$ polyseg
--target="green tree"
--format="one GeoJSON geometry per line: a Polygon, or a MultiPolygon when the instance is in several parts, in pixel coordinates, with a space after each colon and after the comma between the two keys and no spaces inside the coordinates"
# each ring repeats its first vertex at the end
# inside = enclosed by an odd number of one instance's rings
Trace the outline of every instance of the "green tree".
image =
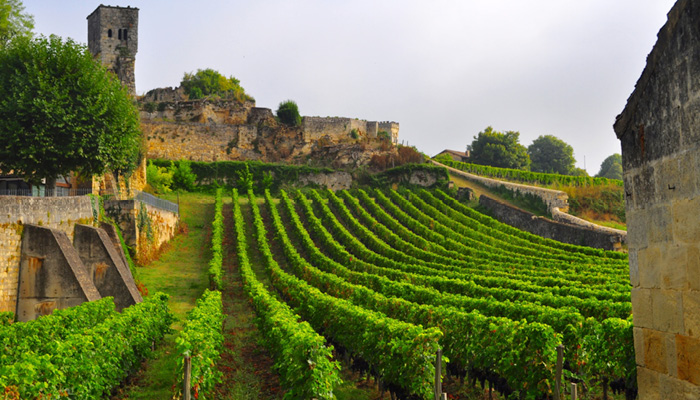
{"type": "Polygon", "coordinates": [[[139,156],[141,135],[137,110],[127,91],[113,74],[109,73],[91,57],[85,46],[54,36],[34,39],[18,38],[0,50],[0,170],[7,171],[13,170],[27,181],[35,184],[46,177],[49,190],[53,188],[57,177],[75,171],[84,176],[102,174],[107,170],[124,173],[135,169],[139,156]]]}
{"type": "Polygon", "coordinates": [[[573,148],[568,144],[555,136],[549,135],[546,135],[537,137],[528,148],[528,152],[531,162],[531,171],[536,172],[554,173],[566,175],[570,174],[574,168],[575,160],[573,153],[573,148]]]}
{"type": "Polygon", "coordinates": [[[246,100],[252,100],[252,97],[248,96],[240,85],[240,81],[232,76],[227,78],[218,72],[212,69],[198,69],[196,73],[185,73],[181,83],[183,89],[190,99],[198,99],[207,96],[219,96],[225,98],[232,98],[242,103],[246,100]]]}
{"type": "Polygon", "coordinates": [[[29,14],[24,13],[24,6],[20,0],[0,0],[0,46],[5,46],[13,39],[19,37],[31,37],[34,26],[33,16],[29,14]]]}
{"type": "Polygon", "coordinates": [[[519,143],[519,132],[513,131],[499,132],[494,130],[490,125],[482,132],[475,136],[472,144],[467,146],[467,149],[470,153],[469,162],[476,164],[505,168],[509,168],[527,170],[530,164],[530,159],[527,153],[527,149],[519,143]]]}
{"type": "Polygon", "coordinates": [[[596,176],[597,177],[605,177],[605,178],[622,180],[622,172],[623,174],[621,154],[615,153],[604,160],[601,165],[600,170],[596,176]]]}
{"type": "Polygon", "coordinates": [[[289,126],[301,126],[301,117],[298,108],[297,104],[292,100],[288,100],[279,104],[277,111],[277,116],[281,122],[289,126]]]}

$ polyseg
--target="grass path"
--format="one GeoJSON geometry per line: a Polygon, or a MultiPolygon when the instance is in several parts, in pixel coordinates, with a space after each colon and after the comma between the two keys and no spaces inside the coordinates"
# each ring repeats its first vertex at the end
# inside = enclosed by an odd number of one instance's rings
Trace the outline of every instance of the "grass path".
{"type": "MultiPolygon", "coordinates": [[[[148,265],[137,268],[137,279],[144,283],[150,294],[160,291],[170,295],[170,306],[177,319],[173,326],[174,332],[167,335],[157,347],[153,357],[143,363],[142,369],[133,375],[128,382],[112,399],[171,400],[176,379],[176,370],[178,357],[175,353],[175,336],[180,329],[188,311],[193,308],[196,300],[208,285],[207,269],[210,252],[211,223],[213,216],[213,195],[189,193],[180,195],[180,210],[184,231],[171,240],[159,258],[148,265]]],[[[168,200],[177,201],[172,194],[168,200]]]]}

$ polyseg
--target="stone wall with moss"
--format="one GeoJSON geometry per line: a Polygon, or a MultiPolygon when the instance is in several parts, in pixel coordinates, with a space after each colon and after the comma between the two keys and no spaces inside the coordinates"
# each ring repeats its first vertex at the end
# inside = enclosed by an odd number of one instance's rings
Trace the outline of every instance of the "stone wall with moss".
{"type": "Polygon", "coordinates": [[[127,245],[133,250],[133,254],[139,264],[144,264],[155,258],[162,246],[174,236],[177,230],[179,222],[179,215],[175,213],[152,206],[137,200],[107,200],[104,205],[106,214],[118,224],[127,245]]]}
{"type": "Polygon", "coordinates": [[[15,196],[0,196],[0,311],[10,311],[14,312],[16,307],[23,226],[27,223],[50,227],[65,232],[72,241],[73,238],[75,224],[92,224],[98,215],[99,206],[89,196],[44,198],[15,196]]]}

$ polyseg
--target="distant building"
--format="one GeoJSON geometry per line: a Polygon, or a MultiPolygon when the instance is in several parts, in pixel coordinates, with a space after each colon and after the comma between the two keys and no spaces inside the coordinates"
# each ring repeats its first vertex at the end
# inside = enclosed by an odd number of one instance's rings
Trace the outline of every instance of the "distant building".
{"type": "Polygon", "coordinates": [[[463,162],[467,162],[468,158],[470,157],[470,153],[469,151],[465,152],[463,152],[452,150],[446,149],[436,155],[435,157],[442,155],[446,155],[450,157],[454,161],[463,162]]]}

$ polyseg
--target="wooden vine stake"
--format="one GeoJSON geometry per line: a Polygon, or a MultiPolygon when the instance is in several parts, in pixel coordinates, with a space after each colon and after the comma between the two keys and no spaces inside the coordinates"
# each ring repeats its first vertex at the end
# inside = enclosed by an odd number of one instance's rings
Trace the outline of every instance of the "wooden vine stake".
{"type": "Polygon", "coordinates": [[[442,366],[442,349],[438,349],[436,354],[435,375],[435,385],[434,400],[441,400],[442,394],[442,387],[441,378],[442,370],[441,372],[442,366]]]}
{"type": "Polygon", "coordinates": [[[184,363],[183,370],[184,368],[183,391],[183,400],[191,400],[190,388],[191,384],[190,379],[191,381],[191,359],[189,355],[185,355],[184,359],[184,363]]]}
{"type": "Polygon", "coordinates": [[[571,383],[571,399],[574,400],[578,400],[577,389],[577,384],[575,383],[571,383]]]}
{"type": "Polygon", "coordinates": [[[555,381],[554,400],[562,400],[561,391],[561,381],[563,366],[563,345],[560,344],[556,349],[557,351],[557,359],[556,370],[555,381]]]}

